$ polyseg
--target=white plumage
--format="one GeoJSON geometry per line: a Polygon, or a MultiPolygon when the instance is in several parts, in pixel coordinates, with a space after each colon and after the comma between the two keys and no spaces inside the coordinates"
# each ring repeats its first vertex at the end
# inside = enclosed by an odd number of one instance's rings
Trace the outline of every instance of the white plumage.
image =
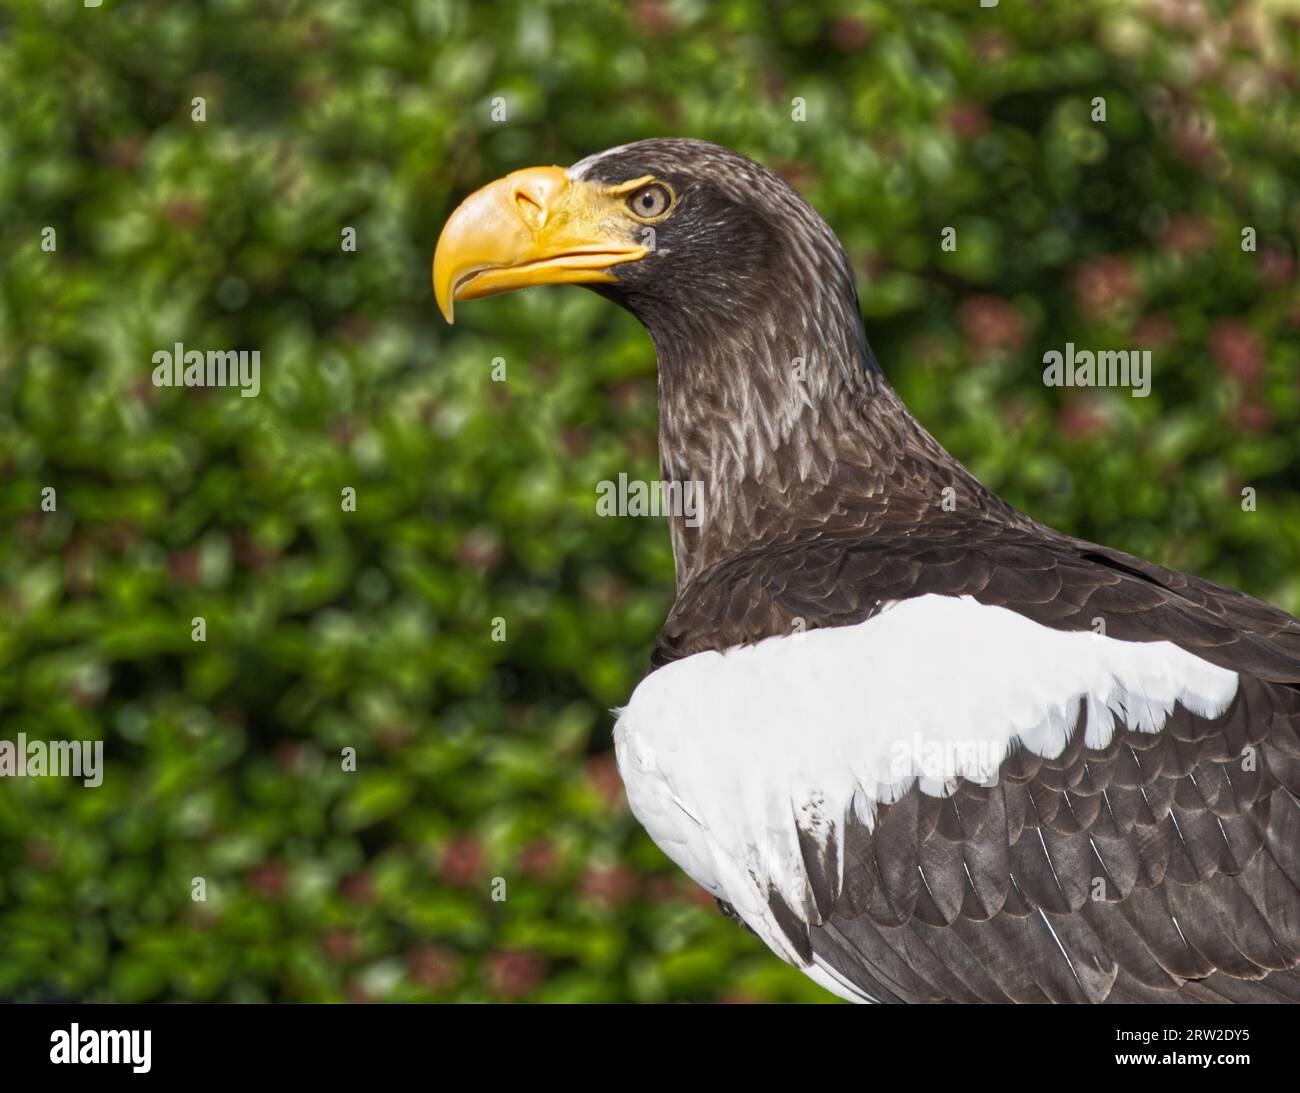
{"type": "MultiPolygon", "coordinates": [[[[1086,702],[1089,748],[1106,747],[1119,714],[1130,728],[1150,732],[1161,730],[1176,701],[1199,716],[1218,717],[1237,692],[1238,676],[1168,642],[1134,643],[1090,633],[1052,630],[1007,609],[982,605],[968,597],[926,595],[888,606],[863,624],[774,638],[724,652],[704,652],[670,664],[642,680],[615,726],[616,754],[633,812],[659,846],[693,879],[732,907],[783,959],[802,965],[772,917],[767,890],[772,885],[807,923],[816,916],[797,828],[822,844],[852,810],[870,827],[876,804],[894,801],[918,779],[924,793],[943,795],[958,777],[987,782],[1013,747],[1023,746],[1049,759],[1060,756],[1086,702]]],[[[830,989],[851,996],[824,975],[813,976],[830,989]]]]}

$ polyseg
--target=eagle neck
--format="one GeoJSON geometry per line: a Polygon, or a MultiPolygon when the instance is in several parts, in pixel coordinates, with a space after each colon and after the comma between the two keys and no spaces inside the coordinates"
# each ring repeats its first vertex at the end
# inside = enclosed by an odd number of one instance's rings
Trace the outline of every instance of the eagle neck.
{"type": "Polygon", "coordinates": [[[695,496],[698,506],[693,513],[670,507],[669,520],[679,591],[694,577],[719,563],[756,548],[830,535],[873,534],[894,518],[921,519],[927,511],[1004,507],[916,422],[887,381],[865,339],[855,299],[816,299],[813,310],[792,296],[772,304],[769,313],[737,316],[682,316],[666,331],[648,324],[659,358],[661,476],[679,496],[695,496]],[[831,321],[809,322],[809,315],[830,316],[831,321]]]}

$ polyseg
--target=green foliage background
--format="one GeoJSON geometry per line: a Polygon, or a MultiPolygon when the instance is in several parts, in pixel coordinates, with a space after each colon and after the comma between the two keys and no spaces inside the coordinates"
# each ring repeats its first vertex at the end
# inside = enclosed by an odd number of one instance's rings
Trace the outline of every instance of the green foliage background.
{"type": "Polygon", "coordinates": [[[544,288],[464,306],[450,329],[432,305],[428,265],[441,223],[465,193],[520,165],[560,163],[639,137],[680,133],[726,143],[784,172],[837,230],[856,266],[871,340],[917,416],[985,482],[1043,521],[1300,608],[1300,310],[1295,261],[1300,202],[1300,9],[1294,1],[1103,3],[652,1],[103,3],[3,1],[0,25],[0,736],[104,739],[109,768],[101,789],[55,778],[0,781],[0,997],[134,1000],[818,1000],[827,996],[714,911],[650,843],[627,812],[611,761],[609,709],[630,695],[670,601],[672,562],[662,522],[595,517],[597,481],[656,477],[654,352],[634,320],[582,289],[544,288]],[[1154,393],[1063,391],[1042,385],[1042,354],[1071,340],[1081,348],[1151,347],[1154,393]],[[151,354],[180,340],[188,347],[261,349],[263,393],[153,387],[151,354]],[[342,748],[357,749],[358,772],[340,770],[342,748]],[[193,617],[207,619],[207,642],[190,641],[193,617]],[[505,358],[509,381],[491,382],[492,358],[505,358]],[[357,512],[340,511],[345,486],[357,488],[357,512]],[[357,253],[339,248],[345,226],[357,229],[357,253]],[[207,879],[207,902],[191,901],[192,878],[207,879]],[[40,510],[44,487],[57,489],[57,512],[40,510]]]}

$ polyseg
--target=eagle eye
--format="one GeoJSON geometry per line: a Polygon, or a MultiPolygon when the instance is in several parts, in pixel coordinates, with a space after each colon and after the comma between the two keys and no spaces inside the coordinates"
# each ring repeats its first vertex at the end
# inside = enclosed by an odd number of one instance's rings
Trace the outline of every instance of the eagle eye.
{"type": "Polygon", "coordinates": [[[643,220],[653,220],[665,215],[672,203],[672,194],[668,187],[659,183],[652,183],[635,191],[627,200],[627,208],[637,218],[643,220]]]}

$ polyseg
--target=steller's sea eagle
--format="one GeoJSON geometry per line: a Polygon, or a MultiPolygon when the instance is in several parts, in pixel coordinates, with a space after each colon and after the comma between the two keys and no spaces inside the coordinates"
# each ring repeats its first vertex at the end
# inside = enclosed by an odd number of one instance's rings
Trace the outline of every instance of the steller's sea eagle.
{"type": "Polygon", "coordinates": [[[887,382],[865,338],[852,269],[834,233],[778,176],[737,153],[693,139],[654,139],[614,148],[571,166],[519,170],[469,196],[443,228],[432,264],[435,298],[449,322],[456,302],[536,284],[583,283],[634,313],[657,348],[663,480],[705,484],[700,518],[669,517],[678,588],[651,665],[615,724],[616,755],[632,809],[656,843],[733,917],[828,990],[855,1001],[1118,1002],[1300,1001],[1300,620],[1249,596],[1044,527],[989,492],[916,422],[887,382]]]}

